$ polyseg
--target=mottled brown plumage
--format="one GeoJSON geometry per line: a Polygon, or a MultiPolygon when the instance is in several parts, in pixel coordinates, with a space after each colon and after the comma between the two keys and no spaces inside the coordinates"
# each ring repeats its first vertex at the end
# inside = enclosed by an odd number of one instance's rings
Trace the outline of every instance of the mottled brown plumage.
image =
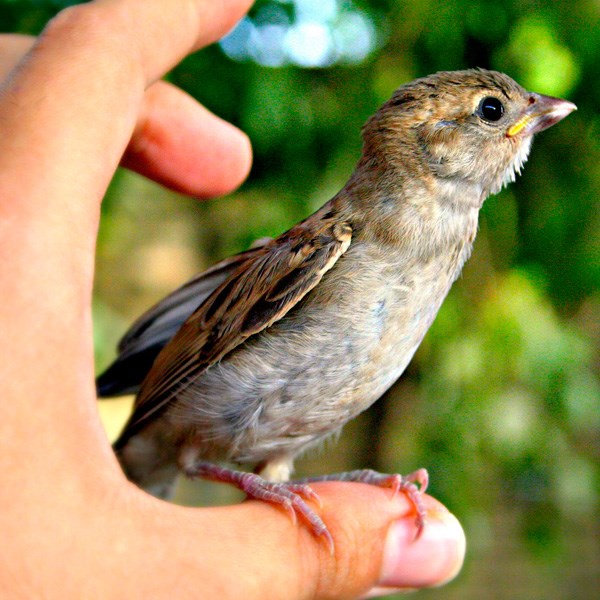
{"type": "MultiPolygon", "coordinates": [[[[528,92],[504,74],[481,70],[438,73],[402,86],[365,125],[363,153],[346,186],[317,212],[277,238],[223,262],[175,292],[139,320],[121,344],[121,357],[99,381],[99,389],[112,394],[135,388],[142,381],[131,418],[115,446],[127,477],[154,493],[166,495],[177,472],[222,477],[204,461],[222,461],[255,466],[267,480],[287,481],[296,455],[333,434],[382,395],[406,368],[468,256],[476,234],[479,210],[486,197],[514,179],[527,159],[533,135],[563,118],[575,108],[571,103],[528,92]],[[146,369],[163,346],[147,376],[140,364],[146,369]]],[[[254,480],[250,486],[227,474],[223,478],[262,498],[266,489],[309,518],[318,533],[323,533],[319,520],[295,494],[310,495],[310,491],[292,488],[292,494],[254,480]]]]}

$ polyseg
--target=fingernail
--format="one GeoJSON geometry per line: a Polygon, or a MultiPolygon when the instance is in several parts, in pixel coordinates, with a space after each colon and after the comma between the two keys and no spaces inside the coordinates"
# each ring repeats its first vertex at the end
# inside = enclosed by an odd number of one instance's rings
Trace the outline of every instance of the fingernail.
{"type": "Polygon", "coordinates": [[[466,545],[464,533],[457,519],[449,511],[428,511],[428,519],[419,538],[415,540],[416,530],[414,520],[405,518],[396,521],[389,528],[385,543],[382,570],[377,590],[371,590],[371,597],[375,591],[381,595],[400,589],[415,589],[440,585],[446,583],[455,577],[462,567],[466,545]]]}

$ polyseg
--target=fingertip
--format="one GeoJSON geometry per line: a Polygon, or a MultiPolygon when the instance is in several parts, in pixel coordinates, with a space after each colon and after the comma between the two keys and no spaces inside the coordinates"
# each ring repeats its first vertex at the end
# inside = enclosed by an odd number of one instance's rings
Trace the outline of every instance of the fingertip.
{"type": "Polygon", "coordinates": [[[244,181],[250,170],[252,162],[252,148],[248,136],[232,124],[216,116],[183,91],[161,80],[147,90],[136,128],[122,161],[122,165],[176,191],[199,198],[214,197],[232,192],[244,181]]]}
{"type": "Polygon", "coordinates": [[[216,41],[230,31],[250,8],[255,0],[228,0],[219,3],[195,0],[196,8],[198,16],[198,20],[203,26],[200,36],[195,47],[200,48],[216,41]]]}
{"type": "MultiPolygon", "coordinates": [[[[203,129],[197,128],[195,139],[190,143],[186,153],[186,143],[177,148],[171,147],[173,162],[164,161],[160,172],[156,172],[154,179],[176,191],[201,199],[205,199],[226,195],[236,190],[246,179],[250,171],[252,163],[252,147],[249,137],[242,131],[233,125],[211,114],[202,125],[203,129]]],[[[192,136],[193,132],[191,127],[187,135],[192,136]]]]}
{"type": "Polygon", "coordinates": [[[348,595],[370,597],[392,593],[396,590],[417,589],[442,585],[455,577],[462,567],[466,545],[464,533],[456,517],[431,496],[423,495],[423,503],[427,512],[427,520],[421,535],[417,537],[417,519],[413,502],[403,492],[394,497],[390,489],[365,484],[337,482],[313,485],[323,503],[323,509],[319,511],[334,539],[335,557],[328,556],[326,545],[313,540],[319,567],[319,582],[317,588],[326,596],[336,590],[348,595]]]}
{"type": "Polygon", "coordinates": [[[225,121],[221,121],[223,129],[223,134],[213,146],[213,156],[207,168],[203,168],[194,179],[190,181],[189,193],[200,199],[224,195],[233,192],[245,181],[249,174],[252,166],[253,154],[251,142],[246,133],[225,121]],[[210,171],[210,177],[207,176],[210,171]]]}
{"type": "Polygon", "coordinates": [[[427,520],[422,535],[414,539],[414,525],[406,518],[399,519],[391,524],[386,535],[380,579],[376,587],[371,590],[370,596],[386,593],[399,589],[417,589],[442,585],[453,579],[459,572],[463,564],[466,548],[466,540],[463,529],[455,516],[444,508],[439,506],[429,510],[427,520]]]}

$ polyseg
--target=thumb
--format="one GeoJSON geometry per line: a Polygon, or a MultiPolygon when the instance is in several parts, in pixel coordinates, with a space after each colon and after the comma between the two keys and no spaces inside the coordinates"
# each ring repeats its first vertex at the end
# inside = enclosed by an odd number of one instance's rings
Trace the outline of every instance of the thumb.
{"type": "Polygon", "coordinates": [[[220,516],[215,513],[205,524],[203,531],[205,539],[212,538],[211,560],[216,561],[212,569],[214,589],[207,590],[207,598],[213,593],[222,598],[285,598],[292,599],[372,597],[403,589],[410,589],[440,585],[452,579],[462,567],[465,550],[465,535],[456,518],[431,496],[423,496],[428,515],[422,534],[417,540],[414,508],[402,493],[392,499],[390,490],[363,484],[332,482],[311,485],[322,501],[322,508],[317,509],[327,525],[335,543],[333,555],[323,540],[317,538],[303,522],[291,523],[285,512],[274,506],[254,500],[232,507],[222,507],[206,511],[221,511],[220,516]]]}

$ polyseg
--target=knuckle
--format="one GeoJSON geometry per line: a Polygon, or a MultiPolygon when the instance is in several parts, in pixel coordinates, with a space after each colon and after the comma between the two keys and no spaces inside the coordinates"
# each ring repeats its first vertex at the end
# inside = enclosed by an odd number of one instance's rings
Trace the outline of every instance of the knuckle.
{"type": "Polygon", "coordinates": [[[102,33],[106,22],[97,6],[93,3],[87,3],[70,6],[62,10],[52,19],[48,23],[42,33],[42,39],[53,38],[67,39],[80,38],[87,39],[91,36],[95,36],[102,33]]]}
{"type": "Polygon", "coordinates": [[[131,17],[126,10],[120,9],[119,5],[109,6],[93,3],[73,5],[64,9],[53,18],[42,32],[33,50],[37,55],[49,50],[51,55],[58,50],[63,58],[68,54],[70,62],[79,63],[81,70],[86,70],[86,76],[93,73],[99,81],[117,81],[121,83],[125,81],[138,81],[142,65],[135,41],[135,36],[131,36],[131,28],[128,24],[131,17]],[[62,50],[68,49],[67,53],[62,50]]]}
{"type": "Polygon", "coordinates": [[[318,580],[316,598],[334,598],[355,597],[373,586],[378,573],[381,549],[370,545],[379,536],[375,536],[370,540],[364,540],[364,532],[355,530],[351,527],[341,528],[336,527],[332,532],[335,542],[335,555],[318,562],[318,580]]]}

